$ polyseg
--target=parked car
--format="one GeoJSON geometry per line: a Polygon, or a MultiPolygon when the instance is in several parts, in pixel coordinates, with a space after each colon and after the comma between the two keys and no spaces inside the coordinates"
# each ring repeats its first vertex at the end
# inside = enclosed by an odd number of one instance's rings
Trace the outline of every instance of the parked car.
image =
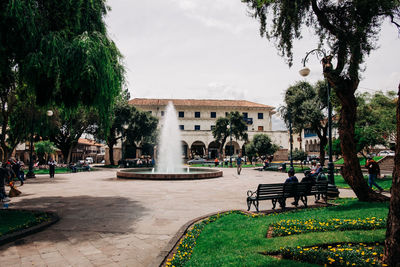
{"type": "Polygon", "coordinates": [[[86,163],[93,164],[94,161],[92,157],[86,157],[86,159],[84,159],[88,162],[86,163]]]}
{"type": "Polygon", "coordinates": [[[393,156],[395,155],[394,151],[388,150],[383,150],[385,151],[380,151],[378,154],[378,156],[393,156]]]}
{"type": "Polygon", "coordinates": [[[207,162],[207,160],[203,158],[197,158],[187,161],[187,164],[203,164],[207,162]]]}

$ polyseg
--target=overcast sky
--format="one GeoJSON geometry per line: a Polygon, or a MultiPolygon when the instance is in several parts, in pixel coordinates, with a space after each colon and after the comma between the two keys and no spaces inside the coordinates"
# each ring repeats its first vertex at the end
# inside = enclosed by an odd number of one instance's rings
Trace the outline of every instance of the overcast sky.
{"type": "MultiPolygon", "coordinates": [[[[277,107],[283,103],[283,93],[289,86],[302,79],[297,71],[302,67],[301,60],[306,52],[316,47],[316,42],[305,28],[305,39],[295,43],[294,56],[294,65],[290,68],[278,54],[273,43],[259,36],[259,22],[247,15],[246,5],[237,0],[146,0],[142,1],[122,0],[109,0],[108,4],[112,10],[108,13],[106,20],[110,37],[114,40],[124,57],[128,87],[132,97],[159,98],[243,99],[277,107]]],[[[379,49],[372,52],[366,62],[366,70],[362,75],[363,79],[358,87],[361,91],[396,90],[400,80],[399,54],[400,39],[395,27],[386,22],[380,35],[379,49]]],[[[316,57],[311,57],[308,64],[312,73],[305,79],[311,83],[323,78],[322,69],[316,57]]],[[[280,128],[279,124],[275,122],[274,129],[280,128]]]]}

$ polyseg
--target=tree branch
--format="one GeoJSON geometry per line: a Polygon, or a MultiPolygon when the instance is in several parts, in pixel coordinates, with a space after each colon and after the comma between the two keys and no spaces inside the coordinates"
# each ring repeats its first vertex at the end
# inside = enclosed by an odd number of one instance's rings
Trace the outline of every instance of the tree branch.
{"type": "Polygon", "coordinates": [[[339,29],[332,24],[330,22],[323,12],[319,8],[316,0],[312,0],[312,8],[314,12],[317,17],[318,21],[319,21],[321,26],[328,30],[331,34],[337,37],[340,33],[339,29]]]}

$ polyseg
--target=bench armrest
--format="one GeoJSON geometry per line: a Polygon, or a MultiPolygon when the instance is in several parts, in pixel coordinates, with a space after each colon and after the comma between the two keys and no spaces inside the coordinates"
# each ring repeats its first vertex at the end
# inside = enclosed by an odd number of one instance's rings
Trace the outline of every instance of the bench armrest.
{"type": "Polygon", "coordinates": [[[257,193],[256,191],[254,192],[250,190],[247,191],[247,195],[248,197],[252,196],[257,193]]]}

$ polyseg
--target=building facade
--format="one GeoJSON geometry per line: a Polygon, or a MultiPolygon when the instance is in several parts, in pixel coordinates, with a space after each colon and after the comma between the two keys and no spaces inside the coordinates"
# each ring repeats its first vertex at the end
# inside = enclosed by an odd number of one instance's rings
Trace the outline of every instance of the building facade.
{"type": "MultiPolygon", "coordinates": [[[[207,100],[185,99],[153,99],[135,98],[128,102],[141,110],[149,112],[159,119],[159,127],[162,127],[166,107],[170,101],[175,107],[177,114],[181,131],[182,139],[183,155],[187,160],[198,156],[201,157],[213,158],[218,157],[219,144],[215,142],[212,131],[219,117],[225,117],[227,113],[237,111],[241,113],[247,125],[249,140],[256,134],[261,133],[266,134],[277,144],[283,149],[288,149],[288,138],[287,131],[272,131],[272,122],[271,117],[275,112],[272,106],[256,103],[244,100],[207,100]]],[[[245,143],[243,140],[237,140],[233,139],[231,143],[228,137],[222,152],[223,156],[232,154],[237,155],[242,154],[245,143]]]]}

